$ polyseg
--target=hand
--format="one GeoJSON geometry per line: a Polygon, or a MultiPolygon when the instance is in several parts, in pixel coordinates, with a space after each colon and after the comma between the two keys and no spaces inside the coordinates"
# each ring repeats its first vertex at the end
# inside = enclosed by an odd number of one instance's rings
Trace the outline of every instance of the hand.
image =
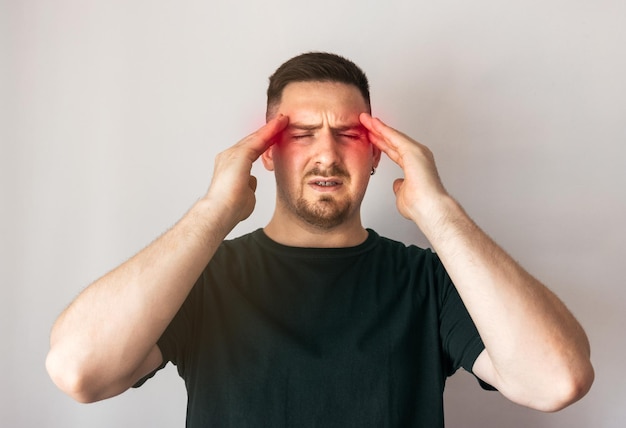
{"type": "Polygon", "coordinates": [[[370,141],[389,157],[393,161],[401,167],[406,177],[394,180],[393,186],[398,210],[405,217],[414,221],[419,225],[425,216],[433,214],[433,210],[437,203],[448,197],[447,193],[439,177],[432,152],[425,146],[413,140],[404,134],[388,126],[377,118],[372,118],[369,114],[363,113],[359,116],[361,123],[368,131],[370,141]]]}
{"type": "Polygon", "coordinates": [[[213,177],[206,198],[226,209],[228,215],[226,219],[233,228],[239,222],[250,216],[254,209],[255,203],[256,178],[250,174],[253,162],[257,160],[263,152],[275,142],[275,138],[288,124],[289,118],[283,115],[279,115],[251,134],[246,137],[230,148],[222,152],[216,157],[213,177]]]}
{"type": "Polygon", "coordinates": [[[556,411],[581,398],[590,389],[595,374],[589,358],[589,342],[583,329],[562,302],[542,284],[527,272],[472,221],[459,204],[449,196],[439,178],[432,153],[429,149],[367,114],[362,113],[359,120],[368,131],[370,141],[403,169],[406,178],[395,180],[393,187],[398,208],[402,215],[416,222],[429,240],[457,289],[486,347],[474,364],[473,371],[478,377],[496,387],[504,396],[517,403],[543,411],[556,411]]]}

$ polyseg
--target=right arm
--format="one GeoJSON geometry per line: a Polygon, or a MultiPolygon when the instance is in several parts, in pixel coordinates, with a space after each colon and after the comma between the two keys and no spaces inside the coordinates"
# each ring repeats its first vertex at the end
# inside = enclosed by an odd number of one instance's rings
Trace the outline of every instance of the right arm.
{"type": "Polygon", "coordinates": [[[49,351],[46,362],[47,371],[59,388],[79,402],[93,402],[120,394],[162,364],[162,355],[156,343],[183,303],[191,289],[221,243],[236,224],[248,217],[254,209],[256,181],[250,174],[252,164],[272,143],[273,137],[287,125],[288,118],[281,116],[273,120],[217,157],[212,182],[206,195],[193,206],[175,226],[133,257],[86,288],[59,317],[52,328],[49,351]]]}

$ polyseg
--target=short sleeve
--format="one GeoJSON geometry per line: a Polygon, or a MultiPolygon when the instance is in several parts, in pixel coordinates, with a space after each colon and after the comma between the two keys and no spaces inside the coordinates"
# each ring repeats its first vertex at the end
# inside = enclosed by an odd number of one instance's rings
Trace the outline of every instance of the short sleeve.
{"type": "Polygon", "coordinates": [[[202,294],[204,289],[204,273],[198,280],[175,316],[157,342],[159,348],[163,357],[163,362],[159,367],[136,383],[133,387],[139,387],[152,377],[160,370],[166,366],[169,361],[177,366],[179,374],[184,373],[186,359],[189,355],[189,349],[193,344],[193,338],[197,329],[198,315],[201,311],[202,294]]]}
{"type": "MultiPolygon", "coordinates": [[[[435,268],[436,276],[441,285],[440,333],[441,342],[447,359],[446,366],[447,376],[452,375],[461,367],[470,373],[476,360],[485,347],[476,327],[451,279],[437,256],[435,254],[435,268]]],[[[494,389],[490,386],[477,378],[481,386],[485,389],[494,389]]]]}

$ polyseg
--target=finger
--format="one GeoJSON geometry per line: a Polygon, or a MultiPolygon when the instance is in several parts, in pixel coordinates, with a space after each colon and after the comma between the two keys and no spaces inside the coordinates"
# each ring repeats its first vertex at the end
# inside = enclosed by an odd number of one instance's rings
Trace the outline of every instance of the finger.
{"type": "Polygon", "coordinates": [[[250,175],[248,183],[249,186],[252,191],[255,192],[257,188],[257,179],[254,175],[250,175]]]}
{"type": "Polygon", "coordinates": [[[240,142],[251,149],[252,149],[256,157],[260,156],[263,152],[275,142],[275,137],[284,130],[289,122],[289,117],[281,114],[267,122],[266,124],[240,142]]]}
{"type": "Polygon", "coordinates": [[[363,126],[367,128],[369,131],[373,131],[372,117],[369,113],[364,112],[359,115],[359,120],[363,126]]]}
{"type": "Polygon", "coordinates": [[[362,114],[365,122],[364,126],[371,132],[379,136],[392,146],[396,147],[400,145],[401,143],[406,142],[417,143],[405,134],[385,124],[381,119],[372,117],[368,115],[362,114]]]}
{"type": "Polygon", "coordinates": [[[384,153],[385,153],[389,156],[390,145],[385,142],[384,138],[375,128],[374,122],[372,116],[367,113],[361,113],[359,116],[359,120],[366,130],[368,135],[369,142],[384,153]]]}
{"type": "Polygon", "coordinates": [[[368,135],[369,141],[383,152],[393,161],[398,164],[400,163],[401,157],[394,145],[390,144],[389,141],[379,134],[373,132],[369,132],[368,135]]]}
{"type": "Polygon", "coordinates": [[[399,178],[393,181],[393,188],[394,194],[397,194],[404,182],[404,179],[399,178]]]}
{"type": "Polygon", "coordinates": [[[282,114],[279,115],[267,122],[266,125],[259,129],[258,133],[258,137],[267,142],[272,142],[273,138],[285,129],[289,122],[289,117],[282,114]]]}
{"type": "Polygon", "coordinates": [[[372,125],[375,131],[384,139],[391,145],[395,147],[402,141],[411,139],[408,136],[387,125],[381,120],[378,118],[372,118],[372,125]]]}
{"type": "Polygon", "coordinates": [[[380,133],[376,130],[372,116],[367,113],[361,113],[359,117],[361,124],[365,127],[367,131],[381,137],[380,133]]]}
{"type": "Polygon", "coordinates": [[[397,151],[396,147],[389,135],[384,135],[384,129],[387,128],[379,119],[376,119],[366,113],[362,113],[359,118],[362,124],[368,131],[368,135],[370,142],[376,146],[390,157],[394,162],[399,163],[399,154],[397,151]]]}

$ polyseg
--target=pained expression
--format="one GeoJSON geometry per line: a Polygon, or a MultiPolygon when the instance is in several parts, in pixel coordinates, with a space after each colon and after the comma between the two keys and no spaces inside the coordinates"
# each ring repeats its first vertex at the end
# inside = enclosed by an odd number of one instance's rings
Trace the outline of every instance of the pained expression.
{"type": "Polygon", "coordinates": [[[332,82],[298,82],[286,85],[277,112],[289,116],[289,125],[277,139],[276,143],[263,154],[263,163],[267,169],[275,171],[277,186],[277,209],[285,209],[313,226],[328,229],[350,220],[359,219],[359,209],[369,180],[371,169],[377,166],[381,152],[369,143],[366,131],[359,121],[359,114],[369,110],[359,90],[355,86],[332,82]]]}

